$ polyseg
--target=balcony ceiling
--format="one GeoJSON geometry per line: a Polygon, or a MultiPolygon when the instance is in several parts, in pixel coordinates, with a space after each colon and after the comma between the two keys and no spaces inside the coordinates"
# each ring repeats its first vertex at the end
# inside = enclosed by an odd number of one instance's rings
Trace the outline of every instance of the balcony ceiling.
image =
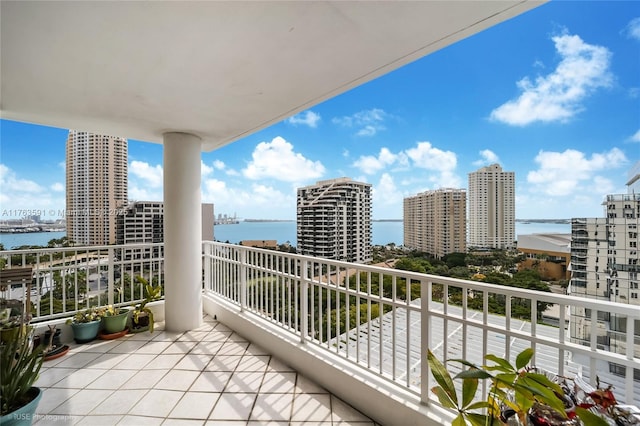
{"type": "Polygon", "coordinates": [[[204,150],[214,149],[259,130],[457,41],[539,5],[541,1],[297,2],[148,2],[46,2],[2,1],[0,5],[1,65],[1,112],[3,118],[60,127],[99,132],[151,142],[162,142],[162,133],[169,131],[183,131],[201,136],[204,150]]]}

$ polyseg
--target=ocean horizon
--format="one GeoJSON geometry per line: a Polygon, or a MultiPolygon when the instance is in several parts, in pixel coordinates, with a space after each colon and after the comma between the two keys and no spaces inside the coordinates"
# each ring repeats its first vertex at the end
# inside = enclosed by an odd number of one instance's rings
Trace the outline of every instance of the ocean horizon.
{"type": "MultiPolygon", "coordinates": [[[[237,224],[214,225],[214,237],[216,241],[235,243],[245,240],[275,240],[280,244],[288,243],[297,246],[296,227],[296,220],[287,221],[242,221],[237,224]]],[[[403,245],[403,222],[394,220],[372,221],[372,245],[384,245],[392,243],[398,245],[403,245]]],[[[27,245],[33,245],[46,246],[51,239],[58,239],[65,236],[67,232],[35,232],[33,233],[0,234],[0,241],[6,249],[27,245]]],[[[571,233],[571,225],[567,223],[531,222],[516,222],[516,235],[524,235],[538,233],[571,233]]]]}

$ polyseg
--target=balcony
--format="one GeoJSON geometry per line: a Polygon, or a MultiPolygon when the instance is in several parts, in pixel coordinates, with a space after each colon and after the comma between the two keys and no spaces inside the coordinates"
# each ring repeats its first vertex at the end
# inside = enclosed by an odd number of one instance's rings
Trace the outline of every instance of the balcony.
{"type": "MultiPolygon", "coordinates": [[[[579,374],[595,385],[596,372],[601,382],[613,384],[619,402],[640,404],[640,383],[634,380],[634,371],[640,370],[640,349],[634,342],[639,332],[633,326],[640,318],[640,307],[414,273],[206,241],[202,248],[202,301],[204,320],[200,328],[189,332],[130,335],[115,341],[73,346],[70,355],[46,363],[39,384],[47,389],[39,413],[64,415],[90,422],[118,420],[125,423],[180,421],[194,415],[201,424],[205,420],[249,420],[300,421],[305,415],[298,412],[297,398],[315,407],[306,419],[328,424],[339,421],[388,424],[408,423],[437,424],[448,421],[450,413],[441,408],[428,390],[434,385],[424,358],[428,347],[440,358],[464,358],[479,364],[487,353],[512,358],[525,347],[535,348],[535,365],[566,377],[579,374]],[[620,353],[602,344],[609,332],[597,315],[615,311],[626,324],[626,333],[616,333],[620,353]],[[280,380],[287,391],[269,391],[271,380],[280,380]],[[236,384],[234,375],[252,381],[251,385],[236,384]],[[548,319],[547,303],[555,306],[554,318],[548,319]],[[590,309],[589,314],[571,316],[571,312],[590,309]],[[121,399],[125,408],[114,408],[121,399]],[[87,394],[95,394],[96,399],[87,400],[87,394]]],[[[162,284],[165,267],[161,245],[126,246],[153,254],[148,259],[132,259],[121,256],[125,246],[111,246],[0,252],[9,267],[32,266],[35,275],[32,298],[36,305],[34,321],[41,326],[59,323],[93,299],[95,303],[131,304],[142,297],[141,289],[124,285],[125,292],[115,291],[127,278],[141,274],[162,284]],[[58,304],[43,295],[54,287],[52,277],[61,271],[64,277],[58,304]]],[[[24,289],[6,289],[15,295],[24,289]]]]}

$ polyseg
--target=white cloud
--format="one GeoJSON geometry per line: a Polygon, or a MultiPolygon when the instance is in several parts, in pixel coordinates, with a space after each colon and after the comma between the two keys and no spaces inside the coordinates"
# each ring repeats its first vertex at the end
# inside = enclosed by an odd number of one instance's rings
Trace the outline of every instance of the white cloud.
{"type": "Polygon", "coordinates": [[[371,175],[393,164],[398,159],[398,155],[391,152],[387,148],[383,147],[377,157],[373,156],[362,156],[352,164],[357,168],[364,173],[371,175]]]}
{"type": "MultiPolygon", "coordinates": [[[[380,178],[379,182],[373,186],[373,202],[374,210],[376,207],[389,206],[402,206],[403,197],[402,193],[398,189],[392,176],[387,173],[383,173],[380,178]]],[[[391,218],[392,217],[379,217],[374,214],[378,219],[391,218]]]]}
{"type": "Polygon", "coordinates": [[[418,142],[415,148],[412,148],[405,151],[407,156],[411,159],[416,167],[432,170],[443,171],[450,171],[455,169],[457,164],[457,158],[455,153],[451,151],[444,151],[438,148],[432,146],[430,142],[418,142]]]}
{"type": "Polygon", "coordinates": [[[636,17],[629,22],[625,29],[625,32],[629,38],[634,38],[632,39],[640,40],[640,17],[636,17]]]}
{"type": "Polygon", "coordinates": [[[62,192],[65,191],[65,185],[61,183],[57,182],[49,186],[52,191],[58,192],[62,192]]]}
{"type": "Polygon", "coordinates": [[[537,77],[533,83],[527,76],[516,84],[523,92],[517,99],[508,101],[491,112],[491,119],[517,126],[524,126],[537,121],[545,122],[566,121],[578,113],[583,109],[581,102],[598,88],[611,86],[612,77],[609,68],[611,54],[607,48],[600,46],[587,44],[577,35],[564,34],[552,38],[557,52],[562,58],[555,70],[546,76],[537,77]]]}
{"type": "Polygon", "coordinates": [[[32,180],[22,178],[13,170],[3,164],[0,164],[0,205],[2,209],[1,213],[4,219],[23,217],[29,215],[38,215],[49,218],[54,219],[62,218],[65,206],[65,198],[64,193],[60,194],[57,183],[52,184],[48,187],[40,184],[32,180]]]}
{"type": "Polygon", "coordinates": [[[457,158],[455,153],[451,151],[444,151],[438,148],[432,146],[430,142],[418,142],[415,148],[412,148],[405,151],[407,157],[412,161],[414,166],[438,173],[425,176],[428,181],[433,183],[435,188],[446,187],[451,187],[456,188],[461,186],[462,182],[460,178],[454,173],[457,165],[457,158]]]}
{"type": "Polygon", "coordinates": [[[538,170],[530,171],[527,176],[527,182],[533,185],[533,191],[543,193],[549,196],[566,196],[579,191],[590,193],[606,194],[606,190],[612,189],[611,181],[598,175],[598,171],[608,171],[623,166],[627,163],[627,159],[623,152],[616,147],[607,152],[592,154],[590,159],[583,152],[569,149],[562,152],[550,152],[540,151],[534,160],[539,166],[538,170]]]}
{"type": "Polygon", "coordinates": [[[213,202],[216,215],[220,213],[225,214],[232,214],[238,211],[249,211],[256,212],[254,218],[290,218],[295,216],[296,200],[294,193],[286,194],[271,186],[259,183],[255,183],[249,186],[244,186],[236,188],[229,187],[226,182],[215,179],[207,179],[203,184],[203,202],[213,202]]]}
{"type": "Polygon", "coordinates": [[[213,167],[206,165],[201,159],[201,176],[204,177],[209,175],[214,172],[214,167],[213,167]]]}
{"type": "Polygon", "coordinates": [[[630,141],[635,142],[640,142],[640,128],[636,133],[629,138],[630,141]]]}
{"type": "Polygon", "coordinates": [[[15,172],[3,164],[0,164],[0,187],[2,187],[2,192],[6,193],[11,191],[33,193],[38,193],[44,191],[43,187],[32,180],[22,179],[17,176],[15,172]]]}
{"type": "Polygon", "coordinates": [[[372,108],[374,109],[360,111],[350,116],[336,117],[332,119],[332,123],[346,127],[351,127],[358,128],[356,135],[359,136],[373,136],[378,132],[386,129],[383,123],[389,116],[384,110],[377,108],[372,108]]]}
{"type": "MultiPolygon", "coordinates": [[[[148,163],[140,161],[132,161],[129,166],[129,170],[130,174],[134,176],[143,180],[147,184],[154,188],[162,187],[163,181],[163,169],[161,165],[152,166],[148,163]]],[[[146,198],[133,198],[135,199],[142,200],[146,198]]]]}
{"type": "Polygon", "coordinates": [[[318,124],[321,119],[320,115],[310,110],[291,117],[286,120],[289,123],[293,125],[304,125],[308,126],[312,128],[317,128],[318,124]]]}
{"type": "Polygon", "coordinates": [[[219,160],[214,160],[213,163],[212,162],[214,168],[220,170],[224,170],[226,167],[225,163],[223,161],[219,160]]]}
{"type": "Polygon", "coordinates": [[[499,157],[492,151],[488,149],[486,149],[479,152],[481,159],[478,160],[472,163],[476,166],[481,166],[499,163],[499,157]]]}
{"type": "Polygon", "coordinates": [[[262,142],[257,145],[252,155],[252,160],[243,171],[243,175],[248,178],[254,180],[269,178],[281,181],[292,182],[301,182],[320,177],[325,173],[325,167],[318,161],[313,161],[306,158],[301,154],[294,152],[293,145],[281,137],[278,136],[270,142],[262,142]]]}

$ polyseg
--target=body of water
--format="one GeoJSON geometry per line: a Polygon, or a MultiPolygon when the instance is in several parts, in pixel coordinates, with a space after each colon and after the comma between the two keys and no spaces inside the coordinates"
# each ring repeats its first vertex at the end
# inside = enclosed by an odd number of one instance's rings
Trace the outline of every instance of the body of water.
{"type": "MultiPolygon", "coordinates": [[[[296,233],[296,221],[288,222],[242,222],[230,225],[218,225],[214,227],[214,235],[216,240],[224,242],[237,243],[243,240],[277,240],[279,244],[288,242],[295,246],[297,242],[296,233]]],[[[51,239],[56,239],[64,237],[66,232],[40,232],[36,233],[10,234],[0,234],[0,242],[8,249],[24,245],[35,245],[46,246],[51,239]]],[[[402,246],[403,240],[403,222],[372,222],[372,244],[377,245],[385,245],[391,243],[402,246]]],[[[516,235],[540,233],[570,233],[571,229],[569,224],[541,223],[528,223],[516,222],[516,235]]]]}

